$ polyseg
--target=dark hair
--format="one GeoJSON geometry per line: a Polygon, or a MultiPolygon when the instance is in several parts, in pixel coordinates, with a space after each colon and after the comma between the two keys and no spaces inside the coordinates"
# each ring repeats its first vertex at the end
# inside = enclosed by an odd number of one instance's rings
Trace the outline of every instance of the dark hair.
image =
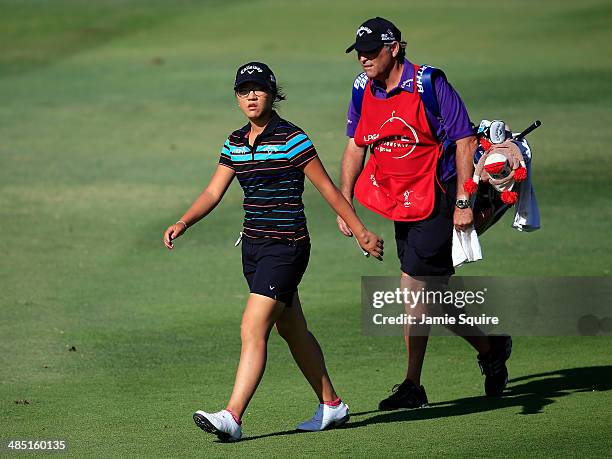
{"type": "Polygon", "coordinates": [[[274,109],[278,109],[278,106],[279,102],[286,100],[286,96],[283,88],[279,85],[276,86],[276,91],[271,93],[274,99],[272,104],[272,108],[274,109]]]}

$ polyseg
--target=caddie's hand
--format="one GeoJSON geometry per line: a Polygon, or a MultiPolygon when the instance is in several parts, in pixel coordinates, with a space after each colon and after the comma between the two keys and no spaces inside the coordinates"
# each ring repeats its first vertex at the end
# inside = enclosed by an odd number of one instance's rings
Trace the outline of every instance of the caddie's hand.
{"type": "Polygon", "coordinates": [[[457,230],[462,231],[466,231],[472,226],[474,221],[473,216],[473,212],[471,208],[462,209],[455,207],[453,219],[454,226],[457,230]]]}
{"type": "Polygon", "coordinates": [[[163,242],[167,249],[173,249],[173,243],[172,241],[180,236],[185,232],[187,228],[185,224],[181,222],[178,222],[168,227],[163,236],[163,242]]]}
{"type": "Polygon", "coordinates": [[[358,242],[362,249],[378,260],[383,261],[384,249],[384,242],[379,236],[374,233],[365,229],[360,235],[356,236],[358,242]]]}
{"type": "Polygon", "coordinates": [[[342,234],[348,237],[352,237],[353,235],[352,231],[350,229],[344,220],[339,216],[337,216],[337,222],[339,230],[342,234]]]}

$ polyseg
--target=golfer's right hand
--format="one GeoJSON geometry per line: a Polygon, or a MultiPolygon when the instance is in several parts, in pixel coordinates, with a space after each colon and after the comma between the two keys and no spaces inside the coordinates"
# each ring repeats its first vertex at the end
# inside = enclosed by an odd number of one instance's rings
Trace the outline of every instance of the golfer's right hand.
{"type": "Polygon", "coordinates": [[[172,241],[182,235],[186,231],[186,227],[181,223],[176,223],[167,228],[163,236],[163,242],[167,249],[173,249],[173,245],[172,241]]]}
{"type": "Polygon", "coordinates": [[[376,234],[366,229],[361,235],[357,236],[358,243],[362,248],[365,251],[375,258],[381,261],[383,260],[384,250],[384,241],[376,234]]]}
{"type": "Polygon", "coordinates": [[[353,235],[352,231],[350,229],[344,220],[339,216],[337,216],[337,222],[339,230],[342,234],[348,237],[352,237],[353,235]]]}

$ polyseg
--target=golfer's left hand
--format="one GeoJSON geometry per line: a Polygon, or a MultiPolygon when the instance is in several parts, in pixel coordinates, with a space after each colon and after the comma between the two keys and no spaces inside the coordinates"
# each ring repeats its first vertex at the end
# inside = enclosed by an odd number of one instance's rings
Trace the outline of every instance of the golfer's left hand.
{"type": "Polygon", "coordinates": [[[466,231],[473,225],[474,221],[473,216],[473,212],[471,208],[464,209],[460,209],[456,207],[454,213],[453,220],[454,226],[457,230],[462,231],[466,231]]]}

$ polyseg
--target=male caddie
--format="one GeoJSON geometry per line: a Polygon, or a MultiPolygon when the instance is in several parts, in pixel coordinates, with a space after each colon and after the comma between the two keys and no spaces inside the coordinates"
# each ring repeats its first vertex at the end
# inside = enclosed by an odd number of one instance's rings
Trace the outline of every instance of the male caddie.
{"type": "MultiPolygon", "coordinates": [[[[452,230],[468,230],[473,225],[473,215],[468,195],[461,184],[473,174],[473,154],[478,144],[467,111],[459,96],[439,70],[433,81],[433,96],[439,107],[439,114],[425,106],[422,79],[424,69],[405,59],[405,43],[401,41],[401,32],[388,20],[377,17],[364,22],[358,29],[355,42],[345,52],[355,51],[364,71],[354,81],[352,99],[348,109],[347,132],[348,140],[342,159],[341,190],[347,200],[352,203],[353,194],[367,208],[394,222],[397,251],[401,266],[403,286],[412,290],[426,289],[431,275],[446,281],[454,272],[452,257],[452,230]],[[455,142],[457,151],[442,148],[445,141],[455,142]],[[371,152],[367,164],[363,166],[365,154],[369,148],[371,152]]],[[[428,325],[409,325],[405,337],[408,356],[408,366],[405,381],[394,387],[390,396],[379,403],[380,410],[427,406],[427,396],[420,380],[429,331],[428,325]]],[[[488,336],[474,326],[467,330],[455,325],[451,330],[463,336],[478,352],[478,362],[485,377],[485,393],[490,396],[500,396],[507,383],[506,361],[510,355],[512,342],[509,336],[488,336]]],[[[338,216],[339,230],[348,237],[353,235],[343,220],[338,216]]]]}

